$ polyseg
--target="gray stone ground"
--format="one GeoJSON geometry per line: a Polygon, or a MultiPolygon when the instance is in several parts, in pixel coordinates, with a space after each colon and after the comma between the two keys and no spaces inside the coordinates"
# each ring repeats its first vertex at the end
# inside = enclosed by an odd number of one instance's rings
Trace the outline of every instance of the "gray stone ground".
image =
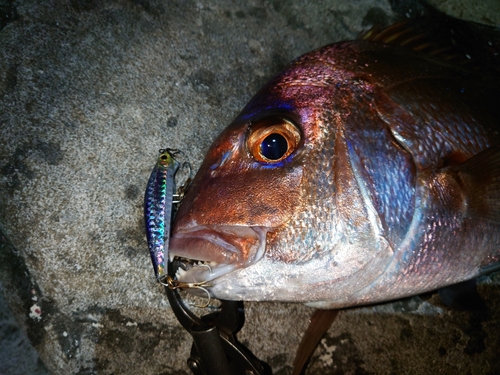
{"type": "MultiPolygon", "coordinates": [[[[213,138],[224,128],[262,84],[294,57],[327,43],[351,38],[374,22],[390,22],[393,15],[387,0],[297,1],[169,1],[42,0],[36,1],[0,1],[0,188],[0,278],[3,294],[12,316],[0,300],[0,374],[43,374],[47,372],[14,323],[14,316],[52,374],[189,374],[186,361],[191,341],[175,319],[164,296],[154,282],[143,228],[142,209],[143,191],[159,147],[182,148],[197,168],[213,138]]],[[[500,275],[484,278],[479,287],[489,309],[481,312],[458,312],[444,307],[435,293],[374,307],[343,311],[314,355],[308,374],[489,374],[500,373],[498,350],[500,342],[500,275]]],[[[273,303],[246,303],[246,324],[238,338],[260,358],[270,363],[274,374],[290,374],[293,357],[312,310],[301,305],[273,303]]],[[[464,1],[435,1],[440,7],[461,17],[500,26],[499,2],[493,0],[471,7],[464,1]]]]}

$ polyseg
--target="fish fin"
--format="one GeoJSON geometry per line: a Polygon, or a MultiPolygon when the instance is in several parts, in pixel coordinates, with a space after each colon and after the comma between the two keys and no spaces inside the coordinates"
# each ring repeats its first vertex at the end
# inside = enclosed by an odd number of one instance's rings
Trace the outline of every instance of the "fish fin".
{"type": "Polygon", "coordinates": [[[481,267],[480,271],[480,275],[484,275],[500,270],[500,262],[496,262],[498,263],[493,263],[493,264],[482,267],[481,267]]]}
{"type": "Polygon", "coordinates": [[[438,292],[442,302],[447,306],[454,309],[464,311],[464,310],[471,311],[485,311],[487,308],[486,303],[477,290],[476,278],[455,284],[439,289],[438,292]]]}
{"type": "Polygon", "coordinates": [[[447,168],[447,173],[451,172],[461,187],[464,191],[466,199],[466,209],[465,216],[474,219],[485,219],[500,224],[500,145],[495,145],[479,153],[461,164],[447,168]]]}
{"type": "Polygon", "coordinates": [[[297,350],[293,365],[293,375],[300,375],[304,374],[308,363],[323,336],[328,330],[337,316],[340,310],[332,310],[316,309],[314,312],[310,320],[309,326],[304,334],[297,350]]]}
{"type": "Polygon", "coordinates": [[[430,35],[425,32],[421,32],[415,27],[411,21],[406,20],[394,24],[386,28],[381,28],[376,26],[366,32],[362,32],[358,37],[359,40],[363,40],[399,46],[407,48],[446,61],[461,64],[469,64],[470,60],[458,53],[453,46],[444,46],[436,43],[430,35]]]}
{"type": "Polygon", "coordinates": [[[404,20],[385,28],[376,26],[366,32],[362,32],[358,37],[359,40],[366,40],[405,47],[441,60],[479,70],[484,73],[485,69],[500,72],[500,29],[468,21],[461,20],[447,15],[424,1],[419,1],[414,8],[402,6],[393,8],[395,12],[400,14],[404,20]]]}

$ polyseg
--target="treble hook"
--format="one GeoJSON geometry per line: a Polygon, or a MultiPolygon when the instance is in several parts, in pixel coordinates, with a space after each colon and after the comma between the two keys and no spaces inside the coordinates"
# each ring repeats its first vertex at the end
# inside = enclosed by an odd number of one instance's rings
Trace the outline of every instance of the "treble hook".
{"type": "MultiPolygon", "coordinates": [[[[207,289],[203,286],[209,287],[213,285],[207,284],[207,281],[201,282],[190,283],[184,282],[180,282],[176,280],[169,275],[166,275],[166,283],[160,281],[161,284],[168,287],[168,288],[173,290],[178,289],[198,289],[203,291],[206,293],[208,300],[205,304],[200,305],[196,304],[194,305],[199,308],[204,308],[208,307],[211,301],[211,296],[207,289]]],[[[211,270],[209,266],[205,265],[206,266],[211,270]]]]}
{"type": "Polygon", "coordinates": [[[204,267],[208,268],[209,272],[209,274],[212,274],[212,269],[208,264],[204,264],[205,263],[201,264],[197,264],[192,268],[200,267],[204,267]]]}

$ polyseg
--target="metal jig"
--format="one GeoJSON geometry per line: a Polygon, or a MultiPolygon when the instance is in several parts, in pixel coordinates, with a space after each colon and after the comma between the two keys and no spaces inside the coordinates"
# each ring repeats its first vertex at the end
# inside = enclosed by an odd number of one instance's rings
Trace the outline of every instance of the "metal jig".
{"type": "Polygon", "coordinates": [[[180,163],[175,157],[183,152],[177,149],[166,148],[158,150],[160,154],[149,178],[145,194],[144,205],[144,213],[149,250],[151,257],[156,278],[159,282],[165,278],[168,261],[168,252],[170,232],[172,219],[175,213],[174,205],[180,203],[191,182],[192,169],[188,162],[180,163]],[[187,168],[187,177],[185,181],[174,194],[175,178],[178,174],[179,169],[184,170],[187,168]]]}
{"type": "Polygon", "coordinates": [[[178,152],[178,150],[172,149],[162,149],[148,181],[144,201],[144,213],[149,250],[151,257],[156,278],[159,280],[165,276],[168,259],[168,245],[170,234],[173,201],[174,183],[174,176],[179,168],[180,164],[174,157],[178,152]]]}

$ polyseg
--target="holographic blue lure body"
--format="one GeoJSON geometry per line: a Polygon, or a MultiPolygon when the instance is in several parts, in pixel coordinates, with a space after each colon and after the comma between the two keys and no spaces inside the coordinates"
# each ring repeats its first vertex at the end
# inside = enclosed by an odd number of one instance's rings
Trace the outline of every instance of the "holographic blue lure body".
{"type": "Polygon", "coordinates": [[[147,237],[149,250],[154,268],[155,275],[158,281],[162,281],[165,277],[167,273],[168,255],[168,245],[169,241],[174,191],[174,176],[180,165],[178,161],[174,159],[175,150],[169,149],[161,150],[156,164],[151,174],[146,188],[144,210],[147,237]]]}

